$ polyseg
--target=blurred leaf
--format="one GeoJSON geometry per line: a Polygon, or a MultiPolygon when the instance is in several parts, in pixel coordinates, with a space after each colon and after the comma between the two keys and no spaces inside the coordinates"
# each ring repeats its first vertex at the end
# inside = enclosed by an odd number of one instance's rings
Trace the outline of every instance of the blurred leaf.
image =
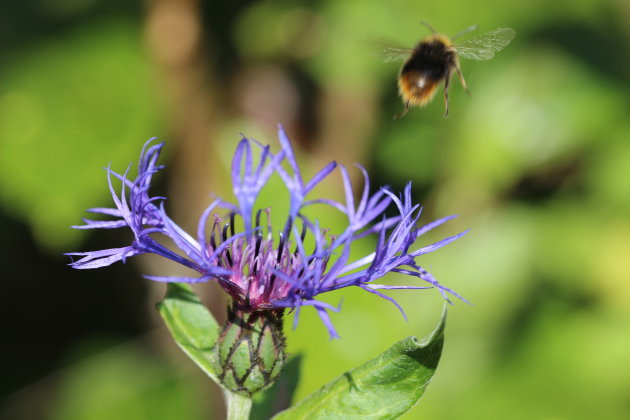
{"type": "Polygon", "coordinates": [[[446,310],[444,310],[439,324],[428,339],[421,341],[414,337],[409,337],[397,343],[378,357],[344,374],[309,396],[295,406],[274,417],[275,420],[292,419],[347,419],[351,418],[372,419],[396,419],[411,408],[423,394],[437,367],[443,348],[446,317],[446,310]]]}
{"type": "Polygon", "coordinates": [[[37,394],[37,388],[30,388],[31,395],[25,397],[21,406],[7,418],[39,418],[51,420],[106,420],[110,419],[163,420],[181,418],[193,420],[208,417],[203,411],[207,400],[197,383],[166,359],[147,353],[147,348],[136,341],[131,341],[106,349],[101,348],[98,354],[90,356],[69,365],[60,370],[54,384],[55,397],[49,406],[34,409],[34,401],[40,401],[41,396],[37,394]],[[34,413],[45,410],[45,416],[38,417],[34,413]]]}
{"type": "Polygon", "coordinates": [[[21,51],[0,64],[0,201],[13,217],[29,222],[39,243],[55,249],[67,249],[80,235],[67,227],[79,223],[86,207],[98,207],[108,195],[105,172],[101,169],[111,162],[114,169],[122,170],[137,157],[137,152],[146,139],[159,134],[164,125],[160,117],[161,101],[152,73],[150,60],[144,54],[140,26],[123,21],[91,22],[85,26],[59,36],[33,42],[32,47],[21,51]]]}
{"type": "Polygon", "coordinates": [[[280,376],[272,387],[255,395],[253,399],[253,405],[250,420],[265,420],[270,418],[275,414],[289,407],[300,378],[300,367],[302,360],[302,355],[297,355],[289,360],[284,367],[280,376]]]}
{"type": "Polygon", "coordinates": [[[180,347],[200,368],[218,384],[220,383],[213,365],[214,353],[213,349],[219,333],[219,326],[206,307],[192,290],[189,285],[180,283],[168,283],[167,288],[167,293],[163,302],[158,304],[157,308],[176,342],[180,347]]]}
{"type": "Polygon", "coordinates": [[[302,6],[293,6],[276,2],[255,2],[241,14],[235,28],[235,40],[237,47],[243,55],[257,58],[283,55],[300,59],[305,57],[312,56],[321,46],[323,31],[323,23],[320,16],[313,10],[302,6]]]}
{"type": "Polygon", "coordinates": [[[608,209],[618,211],[620,216],[627,215],[630,208],[630,176],[627,169],[630,158],[630,148],[627,141],[630,128],[626,121],[622,123],[616,123],[614,127],[615,132],[602,138],[599,144],[592,151],[589,156],[589,166],[587,170],[585,181],[596,203],[608,203],[608,209]]]}
{"type": "MultiPolygon", "coordinates": [[[[378,169],[387,173],[388,180],[403,185],[410,181],[414,182],[415,187],[432,184],[437,174],[437,169],[441,159],[439,143],[431,140],[440,134],[432,125],[419,125],[416,120],[408,119],[389,127],[380,135],[388,140],[379,146],[378,152],[373,154],[378,169]],[[392,162],[397,163],[392,166],[392,162]]],[[[403,105],[401,103],[396,105],[402,110],[403,105]]]]}
{"type": "MultiPolygon", "coordinates": [[[[613,126],[611,119],[622,119],[625,99],[621,90],[616,92],[608,82],[598,78],[589,69],[561,50],[537,47],[518,51],[519,55],[503,66],[501,73],[489,72],[477,75],[473,72],[474,66],[481,66],[485,63],[472,63],[468,65],[471,75],[469,83],[473,86],[478,86],[466,109],[461,130],[461,140],[451,149],[450,159],[446,162],[452,175],[469,180],[475,190],[497,193],[511,188],[527,173],[539,171],[546,166],[548,170],[578,156],[585,145],[600,141],[613,126]],[[533,68],[527,64],[533,62],[538,64],[533,68]]],[[[509,48],[490,64],[494,66],[502,65],[500,60],[509,60],[513,50],[509,48]]],[[[467,74],[468,68],[462,70],[467,74]]]]}

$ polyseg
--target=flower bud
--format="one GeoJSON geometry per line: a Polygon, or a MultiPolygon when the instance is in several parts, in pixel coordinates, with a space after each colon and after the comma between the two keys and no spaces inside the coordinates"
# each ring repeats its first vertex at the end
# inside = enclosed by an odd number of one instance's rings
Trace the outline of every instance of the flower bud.
{"type": "Polygon", "coordinates": [[[228,310],[228,319],[222,330],[216,345],[215,368],[222,385],[231,391],[244,395],[249,396],[271,385],[277,378],[286,361],[285,346],[285,339],[282,331],[283,321],[283,310],[245,312],[232,305],[228,310]]]}

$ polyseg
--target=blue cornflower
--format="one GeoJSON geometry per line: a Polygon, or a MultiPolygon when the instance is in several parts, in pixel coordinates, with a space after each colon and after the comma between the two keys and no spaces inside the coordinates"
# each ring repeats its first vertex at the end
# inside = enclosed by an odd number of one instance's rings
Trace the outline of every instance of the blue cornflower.
{"type": "Polygon", "coordinates": [[[231,168],[235,205],[217,198],[202,214],[195,237],[184,231],[168,217],[164,207],[164,197],[151,197],[149,192],[152,176],[163,168],[157,162],[164,143],[151,146],[152,139],[145,144],[140,159],[137,178],[130,181],[128,171],[121,175],[107,168],[108,181],[115,208],[92,208],[90,212],[111,216],[116,220],[106,221],[84,220],[85,225],[75,227],[81,229],[130,227],[134,235],[134,241],[127,247],[67,254],[82,257],[69,265],[78,269],[100,268],[139,254],[154,253],[175,261],[197,272],[195,277],[146,277],[154,281],[195,283],[215,281],[231,296],[235,307],[245,313],[291,309],[296,309],[295,324],[302,306],[314,306],[333,339],[338,337],[327,312],[339,309],[315,298],[322,293],[350,286],[356,286],[390,301],[405,315],[399,304],[380,290],[437,288],[448,302],[447,294],[464,298],[437,282],[433,276],[416,263],[416,258],[439,248],[459,238],[464,232],[420,248],[410,249],[417,238],[454,217],[446,217],[421,227],[416,227],[422,208],[411,201],[411,183],[407,184],[402,195],[398,196],[387,188],[382,188],[371,195],[368,175],[365,169],[359,166],[365,181],[361,197],[356,204],[348,172],[344,166],[331,162],[307,182],[303,180],[288,137],[281,126],[279,130],[280,152],[273,154],[269,147],[244,137],[236,148],[231,168]],[[276,233],[269,222],[270,209],[256,209],[256,200],[269,179],[275,173],[281,178],[290,195],[290,205],[286,222],[276,233]],[[314,204],[331,206],[347,216],[347,225],[343,231],[333,236],[303,213],[303,209],[314,204]],[[345,203],[323,198],[307,199],[313,188],[334,171],[339,166],[345,192],[345,203]],[[350,250],[354,241],[373,234],[378,238],[374,252],[355,261],[349,261],[350,250]],[[393,286],[374,283],[389,272],[401,273],[428,282],[427,286],[393,286]],[[175,252],[156,240],[156,234],[167,235],[180,250],[175,252]],[[313,251],[305,250],[305,239],[308,235],[314,243],[313,251]],[[384,212],[393,205],[397,211],[395,216],[387,217],[384,212]],[[116,191],[112,178],[122,181],[121,192],[116,191]],[[243,226],[242,231],[236,232],[237,218],[243,226]],[[261,222],[264,213],[266,224],[261,222]]]}

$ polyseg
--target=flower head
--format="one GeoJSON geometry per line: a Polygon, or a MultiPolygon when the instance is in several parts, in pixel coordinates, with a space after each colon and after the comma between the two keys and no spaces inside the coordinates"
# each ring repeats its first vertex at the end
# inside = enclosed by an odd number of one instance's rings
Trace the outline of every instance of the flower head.
{"type": "Polygon", "coordinates": [[[121,175],[107,168],[109,186],[116,208],[93,208],[88,211],[114,217],[111,221],[85,220],[80,229],[129,227],[135,236],[133,242],[126,247],[67,254],[82,257],[69,265],[78,269],[98,268],[144,253],[158,254],[192,269],[198,275],[189,277],[147,277],[154,281],[194,283],[216,281],[231,297],[236,308],[246,313],[288,309],[296,309],[296,316],[302,306],[311,306],[315,308],[333,338],[338,336],[327,313],[339,309],[315,298],[320,294],[349,286],[356,286],[390,301],[403,311],[396,301],[381,291],[391,289],[412,289],[435,288],[448,300],[447,294],[462,298],[436,281],[430,274],[416,263],[417,257],[435,250],[462,236],[464,232],[424,247],[411,249],[418,237],[455,216],[446,217],[421,227],[416,226],[422,209],[411,201],[411,184],[407,185],[402,195],[398,196],[385,187],[371,194],[368,175],[363,167],[364,186],[359,200],[355,201],[349,175],[345,167],[339,165],[345,193],[345,203],[323,198],[307,198],[315,187],[339,166],[334,162],[328,164],[309,180],[304,181],[288,138],[281,126],[278,133],[282,150],[275,154],[266,146],[247,138],[240,140],[233,158],[231,172],[236,204],[218,199],[211,203],[201,216],[195,238],[184,231],[168,217],[163,204],[164,197],[152,197],[149,192],[152,175],[164,168],[156,164],[164,143],[151,145],[152,138],[143,148],[136,179],[128,178],[129,169],[121,175]],[[256,208],[257,197],[274,173],[281,178],[289,193],[290,204],[286,222],[278,229],[272,229],[269,209],[256,208]],[[331,206],[346,216],[347,223],[343,231],[331,235],[314,220],[304,215],[304,208],[317,204],[331,206]],[[357,240],[372,234],[378,238],[374,252],[354,261],[349,261],[351,247],[357,240]],[[377,280],[390,272],[400,273],[425,281],[425,286],[412,285],[396,286],[378,284],[377,280]],[[155,239],[156,234],[164,234],[175,242],[177,253],[155,239]],[[115,190],[112,178],[118,178],[122,184],[120,192],[115,190]],[[386,217],[385,211],[394,206],[397,215],[386,217]],[[312,245],[306,246],[306,237],[312,245]]]}

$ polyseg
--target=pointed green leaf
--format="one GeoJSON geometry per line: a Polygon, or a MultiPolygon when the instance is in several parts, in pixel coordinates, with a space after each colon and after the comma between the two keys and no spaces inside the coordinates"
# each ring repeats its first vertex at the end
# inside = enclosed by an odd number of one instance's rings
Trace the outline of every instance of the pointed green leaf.
{"type": "Polygon", "coordinates": [[[202,370],[216,382],[219,383],[216,372],[213,366],[214,353],[213,349],[219,333],[219,326],[209,311],[189,285],[181,283],[169,283],[164,301],[156,306],[177,344],[202,370]]]}
{"type": "Polygon", "coordinates": [[[440,323],[430,337],[422,341],[414,337],[409,337],[399,342],[376,358],[344,374],[309,396],[293,407],[278,414],[272,420],[331,419],[396,419],[411,408],[423,394],[431,379],[439,362],[443,346],[446,317],[446,310],[444,310],[440,323]]]}

